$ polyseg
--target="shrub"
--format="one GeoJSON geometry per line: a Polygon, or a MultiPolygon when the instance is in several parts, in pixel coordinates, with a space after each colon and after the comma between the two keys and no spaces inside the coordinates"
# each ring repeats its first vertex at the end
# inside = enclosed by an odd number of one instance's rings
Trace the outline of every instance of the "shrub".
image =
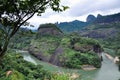
{"type": "Polygon", "coordinates": [[[4,63],[1,64],[4,66],[0,66],[0,80],[73,80],[75,79],[71,79],[69,74],[61,73],[63,74],[59,73],[51,73],[46,70],[43,69],[41,65],[35,65],[29,62],[25,61],[21,55],[17,53],[14,53],[16,52],[9,50],[11,51],[8,51],[10,54],[5,55],[4,59],[3,57],[4,63]],[[11,74],[10,72],[8,75],[6,75],[10,70],[11,74]]]}
{"type": "Polygon", "coordinates": [[[117,50],[117,55],[120,56],[120,49],[117,50]]]}
{"type": "Polygon", "coordinates": [[[80,76],[73,74],[75,75],[70,75],[70,73],[66,73],[58,72],[56,74],[55,72],[51,78],[51,80],[75,80],[80,76]],[[74,77],[73,78],[73,76],[74,76],[74,77]]]}
{"type": "Polygon", "coordinates": [[[10,80],[18,80],[14,78],[20,77],[19,78],[21,79],[19,80],[24,80],[23,78],[25,78],[25,80],[38,80],[38,79],[40,80],[44,80],[45,76],[47,79],[50,79],[51,73],[50,73],[47,71],[43,69],[41,65],[35,65],[32,63],[28,62],[22,59],[24,58],[22,56],[18,54],[13,51],[9,51],[9,54],[5,55],[3,59],[4,63],[2,63],[2,66],[0,68],[0,80],[2,79],[3,80],[7,79],[10,80]],[[12,71],[13,75],[11,75],[11,76],[7,78],[6,76],[6,72],[8,71],[12,71]]]}
{"type": "Polygon", "coordinates": [[[75,53],[73,56],[69,57],[70,58],[66,60],[64,65],[67,67],[72,68],[81,68],[81,65],[86,64],[92,65],[97,68],[100,68],[101,66],[101,61],[97,54],[93,52],[87,52],[85,53],[75,53]]]}
{"type": "Polygon", "coordinates": [[[54,77],[53,75],[52,80],[70,80],[68,75],[64,74],[59,75],[61,74],[54,74],[54,77]]]}

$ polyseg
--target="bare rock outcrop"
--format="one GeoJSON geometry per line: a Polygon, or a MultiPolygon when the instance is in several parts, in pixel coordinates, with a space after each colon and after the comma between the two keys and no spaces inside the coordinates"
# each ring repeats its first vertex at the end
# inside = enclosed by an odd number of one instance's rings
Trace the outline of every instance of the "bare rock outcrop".
{"type": "Polygon", "coordinates": [[[54,54],[52,54],[50,59],[49,62],[55,65],[56,65],[60,66],[59,59],[58,59],[60,54],[64,53],[63,52],[63,49],[60,47],[59,47],[55,50],[54,54]]]}

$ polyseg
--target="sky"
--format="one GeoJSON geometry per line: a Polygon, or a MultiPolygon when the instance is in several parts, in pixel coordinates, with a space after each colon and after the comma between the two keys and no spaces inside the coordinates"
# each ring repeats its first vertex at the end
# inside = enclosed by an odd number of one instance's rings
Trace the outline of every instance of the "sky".
{"type": "Polygon", "coordinates": [[[45,13],[42,14],[42,16],[36,16],[36,15],[29,20],[28,22],[29,22],[36,27],[28,27],[32,29],[36,29],[38,28],[40,24],[48,23],[63,22],[69,22],[75,20],[86,21],[86,17],[90,14],[94,14],[92,15],[97,16],[97,14],[106,15],[108,15],[118,13],[120,12],[120,0],[61,0],[61,5],[69,6],[70,8],[67,10],[63,12],[57,13],[59,12],[55,12],[50,9],[47,9],[45,13]]]}

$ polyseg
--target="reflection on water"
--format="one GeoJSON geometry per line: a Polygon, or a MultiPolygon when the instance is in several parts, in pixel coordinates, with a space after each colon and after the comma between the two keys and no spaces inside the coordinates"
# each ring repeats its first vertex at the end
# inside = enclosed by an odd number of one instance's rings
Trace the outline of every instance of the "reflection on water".
{"type": "MultiPolygon", "coordinates": [[[[89,80],[87,79],[92,80],[116,80],[120,79],[120,73],[116,64],[114,64],[112,60],[109,60],[103,53],[103,58],[102,67],[100,69],[91,71],[87,71],[79,70],[78,73],[79,71],[81,75],[82,72],[83,75],[81,80],[89,80]]],[[[36,59],[27,52],[21,52],[22,56],[23,54],[24,59],[35,64],[39,64],[37,60],[36,62],[36,59]]]]}

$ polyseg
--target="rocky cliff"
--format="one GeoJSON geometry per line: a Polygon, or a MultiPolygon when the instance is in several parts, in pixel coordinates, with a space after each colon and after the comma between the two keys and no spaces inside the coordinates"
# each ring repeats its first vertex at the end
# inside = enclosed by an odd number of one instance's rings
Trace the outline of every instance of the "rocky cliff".
{"type": "Polygon", "coordinates": [[[38,29],[38,34],[41,35],[61,35],[62,33],[62,31],[58,28],[56,28],[58,27],[54,24],[48,23],[50,24],[44,24],[40,25],[40,27],[38,29]]]}

